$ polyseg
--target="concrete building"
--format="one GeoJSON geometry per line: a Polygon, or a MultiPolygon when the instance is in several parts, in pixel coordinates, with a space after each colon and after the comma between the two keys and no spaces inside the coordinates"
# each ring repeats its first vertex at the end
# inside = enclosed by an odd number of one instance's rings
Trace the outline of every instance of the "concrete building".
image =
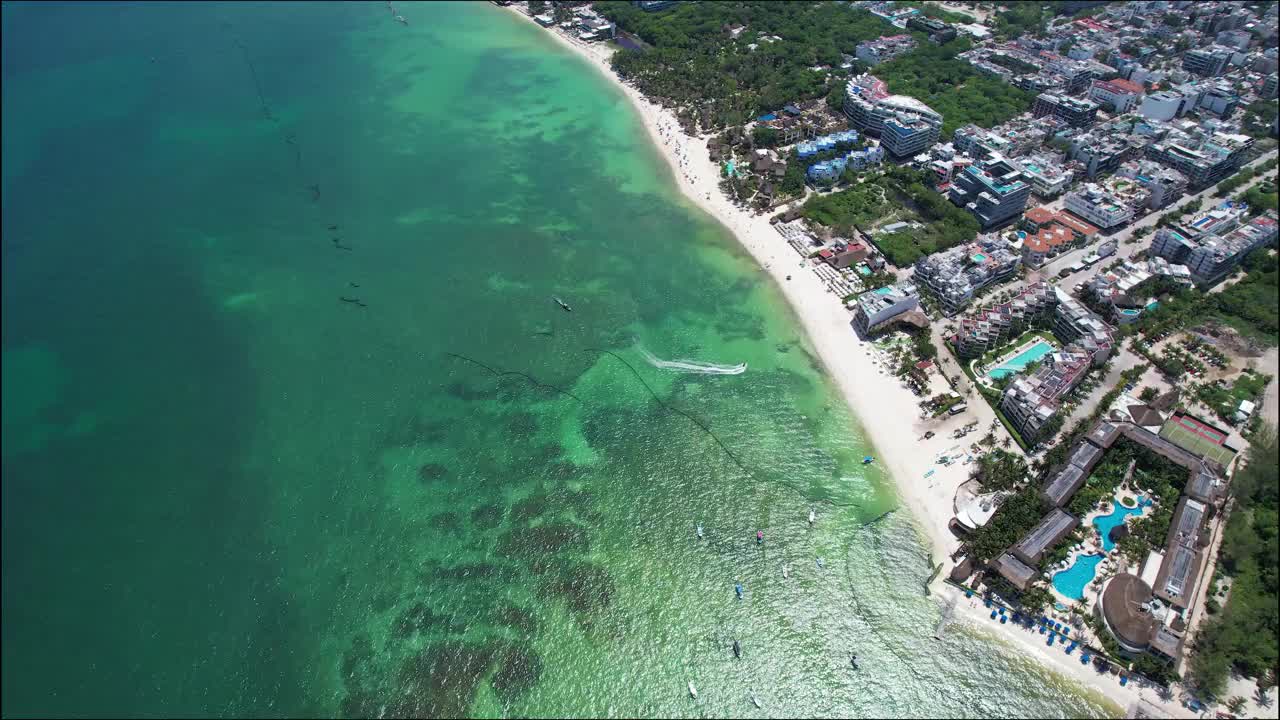
{"type": "Polygon", "coordinates": [[[1070,185],[1074,178],[1074,172],[1064,167],[1055,156],[1047,153],[1037,153],[1013,162],[1022,173],[1024,178],[1031,186],[1033,193],[1042,200],[1047,200],[1062,194],[1070,185]]]}
{"type": "Polygon", "coordinates": [[[1066,195],[1064,205],[1065,209],[1104,231],[1124,225],[1133,219],[1133,209],[1102,186],[1094,183],[1088,183],[1066,195]]]}
{"type": "Polygon", "coordinates": [[[1176,89],[1166,89],[1145,95],[1142,100],[1139,111],[1142,116],[1152,120],[1170,121],[1177,117],[1181,117],[1196,108],[1200,100],[1200,92],[1186,92],[1176,89]]]}
{"type": "Polygon", "coordinates": [[[1188,184],[1187,178],[1182,173],[1147,159],[1135,159],[1124,163],[1115,170],[1115,176],[1134,180],[1149,192],[1148,207],[1152,210],[1164,208],[1176,201],[1185,194],[1188,184]]]}
{"type": "Polygon", "coordinates": [[[1071,452],[1066,466],[1051,474],[1042,493],[1042,497],[1052,506],[1060,508],[1064,506],[1084,483],[1105,452],[1102,448],[1086,440],[1078,443],[1071,452]]]}
{"type": "Polygon", "coordinates": [[[1070,156],[1072,160],[1081,164],[1085,177],[1092,179],[1098,175],[1115,171],[1120,165],[1139,154],[1144,141],[1133,136],[1120,134],[1103,129],[1079,134],[1071,139],[1070,156]]]}
{"type": "Polygon", "coordinates": [[[656,12],[673,6],[678,4],[678,0],[633,0],[633,4],[643,10],[649,12],[656,12]]]}
{"type": "Polygon", "coordinates": [[[979,357],[993,349],[997,348],[1029,329],[1034,324],[1047,318],[1057,304],[1057,297],[1052,288],[1042,281],[1025,288],[1011,300],[966,316],[961,322],[960,329],[952,340],[958,356],[967,359],[979,357]]]}
{"type": "Polygon", "coordinates": [[[917,287],[912,283],[906,281],[863,293],[857,297],[857,304],[854,314],[854,326],[858,333],[865,337],[873,334],[895,321],[898,317],[919,307],[917,287]]]}
{"type": "Polygon", "coordinates": [[[1152,240],[1151,254],[1166,259],[1171,263],[1186,265],[1194,282],[1200,286],[1213,286],[1230,274],[1251,251],[1275,241],[1277,234],[1277,219],[1273,210],[1254,218],[1244,225],[1232,228],[1222,227],[1221,234],[1193,233],[1181,226],[1167,227],[1158,230],[1152,240]]]}
{"type": "Polygon", "coordinates": [[[1095,122],[1098,105],[1094,102],[1059,94],[1046,92],[1038,95],[1032,107],[1032,114],[1036,117],[1051,115],[1062,118],[1073,127],[1083,127],[1095,122]]]}
{"type": "Polygon", "coordinates": [[[987,238],[971,244],[952,248],[920,259],[915,263],[913,278],[922,288],[938,299],[944,313],[949,316],[955,315],[970,303],[975,293],[985,287],[1007,280],[1016,274],[1020,260],[1019,255],[1011,250],[1003,240],[987,238]]]}
{"type": "Polygon", "coordinates": [[[869,66],[873,66],[894,58],[910,51],[916,47],[916,41],[908,34],[901,34],[892,36],[885,36],[873,41],[866,41],[857,45],[855,51],[856,58],[869,66]]]}
{"type": "Polygon", "coordinates": [[[1055,223],[1042,228],[1034,234],[1029,234],[1023,239],[1022,256],[1023,264],[1027,267],[1035,269],[1041,267],[1051,258],[1059,254],[1074,244],[1074,239],[1070,230],[1064,226],[1055,223]]]}
{"type": "Polygon", "coordinates": [[[909,19],[906,24],[906,28],[926,33],[931,41],[941,44],[954,39],[957,35],[956,30],[946,23],[936,19],[917,14],[909,19]]]}
{"type": "Polygon", "coordinates": [[[992,156],[966,168],[954,178],[948,193],[949,199],[955,204],[965,208],[978,219],[980,227],[985,230],[998,226],[1020,215],[1025,208],[1031,189],[1018,168],[1000,156],[992,156]]]}
{"type": "Polygon", "coordinates": [[[914,98],[889,94],[883,82],[869,75],[863,75],[848,81],[843,110],[855,127],[880,139],[885,151],[895,158],[913,157],[926,149],[938,140],[943,119],[941,115],[914,98]]]}
{"type": "Polygon", "coordinates": [[[1126,113],[1135,108],[1145,95],[1145,90],[1142,85],[1125,79],[1094,81],[1089,94],[1090,99],[1116,113],[1126,113]]]}
{"type": "Polygon", "coordinates": [[[1280,77],[1275,71],[1266,76],[1260,90],[1260,96],[1264,99],[1273,100],[1277,98],[1278,90],[1280,87],[1280,77]]]}
{"type": "Polygon", "coordinates": [[[1182,67],[1189,72],[1202,76],[1215,77],[1223,74],[1233,54],[1233,49],[1214,44],[1208,47],[1189,50],[1184,54],[1182,67]]]}
{"type": "Polygon", "coordinates": [[[1206,88],[1200,100],[1199,108],[1221,117],[1229,117],[1240,104],[1240,96],[1235,92],[1230,82],[1220,81],[1206,88]]]}
{"type": "Polygon", "coordinates": [[[1055,288],[1059,303],[1055,309],[1053,331],[1055,336],[1075,352],[1085,352],[1093,365],[1102,365],[1110,355],[1114,342],[1113,330],[1087,307],[1061,289],[1055,288]]]}
{"type": "Polygon", "coordinates": [[[1244,135],[1217,132],[1210,134],[1190,135],[1186,133],[1171,134],[1166,139],[1147,145],[1146,156],[1178,171],[1188,178],[1189,188],[1197,190],[1217,182],[1234,173],[1245,162],[1248,149],[1253,146],[1253,138],[1244,135]]]}

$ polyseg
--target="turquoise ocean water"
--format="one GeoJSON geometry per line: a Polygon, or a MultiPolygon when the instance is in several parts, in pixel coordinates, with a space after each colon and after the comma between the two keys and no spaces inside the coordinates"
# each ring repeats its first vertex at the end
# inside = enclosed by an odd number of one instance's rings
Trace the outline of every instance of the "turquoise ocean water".
{"type": "Polygon", "coordinates": [[[871,452],[776,291],[724,230],[682,200],[621,94],[532,25],[488,4],[397,3],[409,26],[395,23],[384,4],[4,4],[3,15],[3,714],[101,715],[862,716],[1102,715],[1114,711],[962,628],[932,640],[939,607],[922,593],[929,560],[886,475],[858,461],[871,452]],[[743,375],[679,374],[646,364],[641,346],[660,357],[749,366],[743,375]]]}

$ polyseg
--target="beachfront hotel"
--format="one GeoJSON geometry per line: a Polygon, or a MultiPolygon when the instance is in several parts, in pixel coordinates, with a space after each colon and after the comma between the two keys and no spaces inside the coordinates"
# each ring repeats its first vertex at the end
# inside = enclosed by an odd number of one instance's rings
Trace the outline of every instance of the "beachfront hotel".
{"type": "Polygon", "coordinates": [[[993,155],[967,167],[955,177],[948,192],[948,198],[955,204],[966,209],[978,219],[980,227],[984,231],[1002,224],[1020,215],[1025,208],[1031,189],[1019,168],[1001,156],[993,155]]]}
{"type": "MultiPolygon", "coordinates": [[[[1136,572],[1122,572],[1103,581],[1093,610],[1123,651],[1132,655],[1148,652],[1175,662],[1181,655],[1186,629],[1196,607],[1198,582],[1208,555],[1209,521],[1215,507],[1225,495],[1225,470],[1218,463],[1204,458],[1159,435],[1130,423],[1102,420],[1073,447],[1064,466],[1051,470],[1041,494],[1048,505],[1054,508],[1040,525],[1051,522],[1084,484],[1094,468],[1119,438],[1125,438],[1187,469],[1187,479],[1177,503],[1163,548],[1151,550],[1136,572]]],[[[1031,567],[1000,561],[991,567],[1021,590],[1033,583],[1026,573],[1031,567]]],[[[1034,530],[1013,549],[1036,540],[1034,530]]]]}
{"type": "Polygon", "coordinates": [[[907,96],[889,94],[884,82],[870,75],[864,74],[850,80],[847,85],[843,110],[855,127],[879,139],[886,152],[896,158],[913,157],[934,144],[939,138],[943,119],[941,115],[917,99],[907,96]]]}
{"type": "Polygon", "coordinates": [[[914,266],[914,279],[939,300],[945,315],[952,316],[959,312],[971,302],[975,292],[982,288],[1009,279],[1017,272],[1021,256],[1009,249],[1005,242],[996,238],[986,238],[974,243],[955,247],[917,260],[914,266]]]}
{"type": "Polygon", "coordinates": [[[919,309],[918,291],[915,285],[909,281],[903,281],[896,284],[865,292],[857,297],[853,323],[855,330],[863,337],[871,336],[892,325],[904,320],[904,316],[919,309]]]}
{"type": "MultiPolygon", "coordinates": [[[[1186,631],[1197,608],[1197,592],[1210,545],[1209,522],[1225,493],[1225,468],[1168,439],[1127,422],[1101,420],[1071,450],[1064,465],[1051,469],[1040,494],[1048,511],[1034,528],[990,563],[989,568],[1022,592],[1038,581],[1042,559],[1080,524],[1080,520],[1063,509],[1118,439],[1123,438],[1168,459],[1187,470],[1187,480],[1181,492],[1163,546],[1151,550],[1135,572],[1124,571],[1102,581],[1092,610],[1110,635],[1115,638],[1122,652],[1131,656],[1148,652],[1175,662],[1181,655],[1186,631]]],[[[1114,543],[1115,531],[1108,531],[1114,543]]]]}

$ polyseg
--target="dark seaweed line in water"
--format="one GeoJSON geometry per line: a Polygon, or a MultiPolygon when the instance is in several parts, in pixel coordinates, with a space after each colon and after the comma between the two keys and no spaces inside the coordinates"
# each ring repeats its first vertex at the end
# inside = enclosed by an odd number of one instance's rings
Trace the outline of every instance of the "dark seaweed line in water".
{"type": "Polygon", "coordinates": [[[245,61],[249,68],[261,106],[266,117],[274,120],[262,90],[255,67],[249,57],[246,46],[238,39],[235,41],[241,50],[245,61]]]}
{"type": "MultiPolygon", "coordinates": [[[[661,406],[686,418],[696,425],[715,441],[736,466],[753,478],[764,483],[785,486],[807,501],[811,501],[807,493],[793,483],[782,479],[771,479],[747,466],[741,461],[707,424],[691,414],[664,401],[629,362],[612,351],[595,348],[585,348],[584,352],[594,352],[608,354],[624,364],[661,406]]],[[[855,502],[842,502],[827,498],[815,501],[835,507],[859,507],[855,502]]]]}
{"type": "Polygon", "coordinates": [[[575,400],[581,404],[585,404],[582,400],[572,393],[556,386],[543,383],[539,381],[535,378],[527,374],[515,371],[499,371],[488,365],[472,358],[457,353],[447,352],[447,355],[472,363],[488,371],[496,376],[500,377],[513,375],[521,377],[537,387],[550,389],[567,396],[575,400]]]}

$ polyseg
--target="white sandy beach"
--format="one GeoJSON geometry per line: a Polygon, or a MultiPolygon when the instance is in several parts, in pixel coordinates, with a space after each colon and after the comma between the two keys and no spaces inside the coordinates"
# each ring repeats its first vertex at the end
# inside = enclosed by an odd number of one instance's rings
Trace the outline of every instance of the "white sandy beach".
{"type": "MultiPolygon", "coordinates": [[[[720,169],[708,158],[707,139],[685,136],[672,112],[646,100],[637,90],[620,81],[607,62],[613,50],[603,43],[589,44],[569,38],[557,31],[547,33],[589,62],[625,92],[652,139],[667,160],[685,196],[721,222],[775,280],[804,327],[816,353],[831,374],[875,446],[877,461],[891,473],[900,495],[927,536],[936,562],[943,562],[960,545],[946,528],[953,514],[952,502],[956,489],[969,477],[967,465],[935,466],[934,458],[959,442],[942,431],[928,441],[921,440],[924,431],[917,429],[919,399],[876,365],[873,347],[859,339],[850,324],[851,315],[810,268],[803,267],[799,256],[768,221],[768,216],[756,215],[735,207],[719,189],[720,169]]],[[[506,8],[531,23],[531,19],[515,6],[506,8]]]]}
{"type": "MultiPolygon", "coordinates": [[[[850,314],[799,257],[763,215],[755,215],[734,206],[718,188],[719,170],[709,157],[707,139],[685,136],[673,113],[650,102],[614,74],[607,61],[613,50],[608,45],[583,43],[554,30],[547,34],[585,59],[623,90],[676,176],[678,186],[689,199],[724,224],[776,282],[803,325],[817,353],[876,447],[877,459],[890,472],[901,497],[928,538],[936,562],[945,562],[960,544],[947,529],[957,488],[968,479],[970,467],[955,463],[949,466],[935,465],[935,457],[962,442],[949,437],[951,427],[963,423],[948,423],[930,440],[922,440],[916,396],[877,366],[874,349],[852,331],[850,314]]],[[[1060,647],[1046,647],[1042,636],[991,622],[980,603],[971,604],[960,591],[942,582],[945,571],[932,586],[942,600],[957,599],[953,622],[963,622],[979,628],[1038,659],[1042,664],[1101,694],[1124,710],[1139,704],[1151,717],[1196,717],[1176,699],[1162,701],[1156,690],[1131,684],[1122,688],[1114,675],[1100,676],[1092,667],[1079,664],[1079,654],[1067,656],[1060,647]]],[[[509,5],[507,9],[532,22],[519,8],[509,5]]]]}

